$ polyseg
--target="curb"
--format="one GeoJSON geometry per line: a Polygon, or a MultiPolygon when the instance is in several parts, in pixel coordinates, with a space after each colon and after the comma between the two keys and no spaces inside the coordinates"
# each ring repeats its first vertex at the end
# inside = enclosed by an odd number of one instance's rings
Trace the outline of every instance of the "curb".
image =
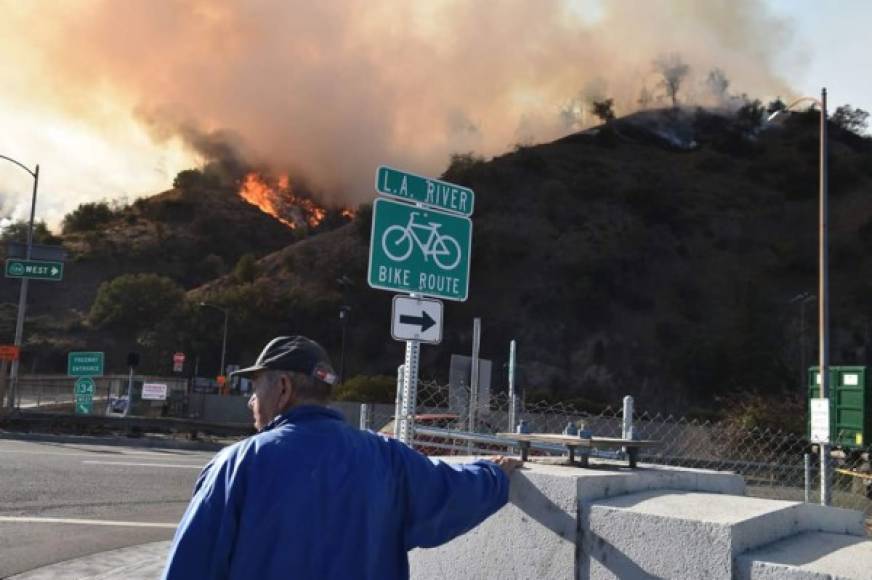
{"type": "Polygon", "coordinates": [[[57,443],[69,443],[87,445],[122,446],[129,447],[157,448],[198,451],[218,451],[236,441],[237,439],[227,440],[223,442],[189,441],[161,438],[150,436],[135,437],[111,436],[59,435],[35,433],[21,433],[6,431],[0,431],[0,440],[12,440],[57,443]]]}

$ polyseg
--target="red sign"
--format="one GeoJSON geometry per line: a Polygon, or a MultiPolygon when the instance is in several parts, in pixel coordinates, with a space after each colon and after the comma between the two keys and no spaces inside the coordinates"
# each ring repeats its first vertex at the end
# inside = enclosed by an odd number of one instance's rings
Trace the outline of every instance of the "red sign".
{"type": "Polygon", "coordinates": [[[0,345],[0,360],[5,361],[14,361],[19,359],[20,355],[20,348],[16,346],[10,345],[0,345]]]}
{"type": "Polygon", "coordinates": [[[185,359],[185,354],[181,352],[178,352],[173,355],[173,372],[182,372],[185,359]]]}

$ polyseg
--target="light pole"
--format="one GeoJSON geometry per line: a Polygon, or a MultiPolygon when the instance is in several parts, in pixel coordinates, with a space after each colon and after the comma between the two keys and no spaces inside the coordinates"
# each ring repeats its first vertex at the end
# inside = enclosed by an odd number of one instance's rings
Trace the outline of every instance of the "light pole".
{"type": "MultiPolygon", "coordinates": [[[[20,167],[33,177],[33,185],[31,209],[27,240],[26,259],[30,260],[32,256],[33,232],[39,173],[38,163],[33,171],[21,163],[7,156],[0,155],[0,157],[20,167]]],[[[14,346],[21,348],[23,336],[23,328],[25,317],[29,280],[26,276],[21,281],[19,300],[14,341],[14,346]]],[[[12,361],[10,375],[10,389],[7,406],[12,407],[17,399],[18,391],[18,376],[20,356],[12,361]]],[[[5,366],[3,370],[5,376],[5,366]]]]}
{"type": "MultiPolygon", "coordinates": [[[[767,119],[770,121],[800,103],[808,101],[817,105],[820,110],[820,135],[819,206],[819,286],[818,291],[819,321],[819,353],[820,399],[826,399],[829,392],[829,287],[828,264],[828,169],[827,157],[828,151],[827,126],[827,89],[822,87],[820,100],[813,97],[801,97],[780,111],[775,112],[767,119]]],[[[821,504],[828,505],[830,501],[829,443],[820,443],[821,504]]]]}
{"type": "Polygon", "coordinates": [[[218,375],[223,376],[225,372],[225,361],[227,338],[228,328],[229,310],[206,302],[200,302],[199,307],[209,307],[218,310],[224,314],[224,321],[223,334],[220,369],[218,375]]]}
{"type": "Polygon", "coordinates": [[[341,385],[344,381],[345,346],[346,340],[346,330],[351,309],[351,307],[347,305],[342,305],[340,308],[339,315],[341,326],[341,347],[339,373],[339,382],[341,385]]]}

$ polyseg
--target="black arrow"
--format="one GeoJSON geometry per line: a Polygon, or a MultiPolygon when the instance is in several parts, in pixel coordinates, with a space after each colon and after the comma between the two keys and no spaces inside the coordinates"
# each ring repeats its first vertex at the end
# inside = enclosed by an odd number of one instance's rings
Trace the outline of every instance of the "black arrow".
{"type": "Polygon", "coordinates": [[[426,312],[422,310],[422,315],[418,317],[407,315],[400,315],[399,320],[401,324],[413,325],[417,325],[421,327],[421,332],[425,332],[437,322],[426,312]]]}

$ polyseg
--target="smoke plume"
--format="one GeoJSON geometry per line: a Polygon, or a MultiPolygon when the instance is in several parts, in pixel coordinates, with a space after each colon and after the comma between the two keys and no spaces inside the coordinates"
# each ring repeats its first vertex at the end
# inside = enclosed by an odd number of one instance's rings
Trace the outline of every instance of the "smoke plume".
{"type": "Polygon", "coordinates": [[[787,96],[791,91],[772,69],[776,48],[789,40],[789,26],[770,15],[759,0],[450,0],[414,3],[394,0],[255,0],[240,2],[193,0],[81,0],[73,3],[11,2],[2,9],[11,14],[0,27],[0,48],[12,48],[28,62],[14,75],[36,102],[112,133],[122,117],[136,121],[158,144],[180,139],[203,160],[228,157],[302,177],[333,200],[347,203],[371,200],[374,168],[383,162],[420,173],[439,174],[452,153],[472,151],[485,156],[497,155],[521,141],[546,141],[594,120],[585,112],[591,99],[613,98],[618,116],[637,109],[641,92],[648,91],[652,105],[664,97],[653,62],[663,54],[678,54],[690,69],[678,97],[679,102],[703,102],[713,94],[705,80],[716,67],[729,79],[730,90],[756,96],[787,96]]]}

